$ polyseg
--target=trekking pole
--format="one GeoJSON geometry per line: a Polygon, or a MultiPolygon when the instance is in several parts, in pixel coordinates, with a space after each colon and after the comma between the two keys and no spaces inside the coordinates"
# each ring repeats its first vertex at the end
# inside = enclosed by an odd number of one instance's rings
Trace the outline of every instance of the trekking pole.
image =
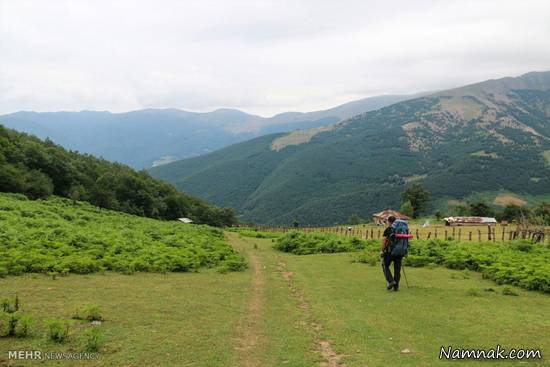
{"type": "Polygon", "coordinates": [[[407,288],[409,288],[409,286],[405,271],[405,269],[404,271],[405,267],[406,266],[402,265],[402,269],[404,277],[406,282],[407,288]]]}

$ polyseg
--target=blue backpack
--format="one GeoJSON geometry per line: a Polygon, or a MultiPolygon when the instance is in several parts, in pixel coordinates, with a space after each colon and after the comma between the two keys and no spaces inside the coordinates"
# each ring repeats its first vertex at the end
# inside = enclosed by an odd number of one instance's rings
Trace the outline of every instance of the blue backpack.
{"type": "Polygon", "coordinates": [[[390,254],[393,256],[404,256],[408,253],[409,243],[409,239],[413,237],[413,236],[409,234],[409,230],[407,222],[403,220],[396,219],[391,226],[390,243],[390,254]]]}

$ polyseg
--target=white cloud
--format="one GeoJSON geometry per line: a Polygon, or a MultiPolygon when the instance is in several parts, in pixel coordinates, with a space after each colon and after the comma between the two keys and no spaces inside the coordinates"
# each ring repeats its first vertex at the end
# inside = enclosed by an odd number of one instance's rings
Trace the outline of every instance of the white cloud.
{"type": "Polygon", "coordinates": [[[357,98],[386,93],[405,93],[446,88],[492,78],[550,69],[550,3],[546,1],[391,1],[265,1],[261,0],[201,1],[95,1],[52,1],[0,0],[0,113],[27,110],[49,111],[91,109],[121,111],[151,107],[172,107],[193,110],[210,110],[221,106],[241,108],[246,111],[267,115],[290,110],[304,111],[325,108],[357,98]]]}

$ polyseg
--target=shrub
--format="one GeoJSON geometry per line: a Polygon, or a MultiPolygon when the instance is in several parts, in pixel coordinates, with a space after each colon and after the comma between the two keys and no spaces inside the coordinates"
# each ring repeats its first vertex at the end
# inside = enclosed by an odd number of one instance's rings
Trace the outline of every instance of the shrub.
{"type": "Polygon", "coordinates": [[[16,336],[17,337],[25,337],[29,335],[33,326],[35,325],[34,319],[29,316],[18,311],[11,313],[0,311],[0,337],[16,336]]]}
{"type": "Polygon", "coordinates": [[[375,265],[380,264],[381,260],[379,254],[372,251],[363,251],[358,254],[357,255],[354,260],[356,262],[366,263],[370,265],[375,265]]]}
{"type": "Polygon", "coordinates": [[[225,259],[224,263],[220,266],[217,268],[218,272],[223,274],[228,272],[231,271],[241,271],[247,268],[248,265],[240,255],[233,255],[226,259],[225,259]]]}
{"type": "Polygon", "coordinates": [[[16,323],[14,327],[13,334],[17,337],[26,337],[31,334],[32,328],[33,328],[35,324],[35,320],[31,317],[28,315],[21,314],[18,318],[16,323]]]}
{"type": "Polygon", "coordinates": [[[1,303],[2,307],[2,311],[6,312],[7,313],[13,313],[18,311],[19,309],[19,299],[17,295],[17,293],[13,299],[5,298],[3,299],[1,303]]]}
{"type": "Polygon", "coordinates": [[[98,352],[102,346],[104,338],[102,333],[99,327],[92,327],[84,330],[85,336],[85,350],[88,352],[98,352]]]}
{"type": "Polygon", "coordinates": [[[73,315],[72,313],[71,319],[76,320],[83,320],[85,319],[83,309],[80,307],[76,307],[74,310],[73,315]]]}
{"type": "Polygon", "coordinates": [[[479,290],[475,289],[469,289],[466,294],[469,296],[477,297],[481,296],[481,292],[480,294],[479,290]]]}
{"type": "Polygon", "coordinates": [[[85,203],[74,204],[69,200],[54,197],[47,200],[35,201],[25,201],[17,200],[6,194],[0,194],[0,206],[11,210],[2,210],[2,228],[0,228],[0,276],[28,273],[39,273],[48,274],[53,278],[70,273],[84,274],[109,270],[129,274],[139,271],[149,272],[196,271],[202,267],[216,268],[228,260],[227,269],[231,271],[243,269],[246,261],[228,244],[222,231],[203,225],[183,225],[176,222],[163,222],[151,219],[137,217],[107,210],[102,210],[85,203]],[[79,224],[82,218],[86,218],[86,225],[79,224]],[[70,221],[64,219],[70,217],[75,219],[70,221]]]}
{"type": "Polygon", "coordinates": [[[0,337],[6,337],[11,335],[11,314],[8,313],[3,311],[0,311],[0,337]]]}
{"type": "Polygon", "coordinates": [[[69,331],[70,325],[68,321],[64,320],[54,319],[46,321],[46,325],[48,332],[49,339],[53,341],[58,343],[62,343],[66,342],[69,336],[69,331]]]}
{"type": "Polygon", "coordinates": [[[519,296],[519,294],[510,287],[506,286],[502,288],[502,294],[504,295],[515,296],[519,296]]]}
{"type": "Polygon", "coordinates": [[[98,305],[93,304],[89,304],[84,310],[84,316],[86,320],[91,321],[100,321],[104,320],[102,314],[102,313],[98,305]]]}
{"type": "Polygon", "coordinates": [[[350,238],[346,237],[342,237],[334,234],[290,232],[278,238],[275,243],[274,248],[280,251],[292,253],[298,255],[304,255],[318,253],[328,253],[349,252],[358,251],[373,245],[374,241],[366,241],[354,237],[350,238]]]}
{"type": "Polygon", "coordinates": [[[264,232],[253,230],[239,230],[235,232],[239,233],[242,236],[256,238],[277,238],[281,236],[281,234],[280,233],[268,232],[264,232]]]}

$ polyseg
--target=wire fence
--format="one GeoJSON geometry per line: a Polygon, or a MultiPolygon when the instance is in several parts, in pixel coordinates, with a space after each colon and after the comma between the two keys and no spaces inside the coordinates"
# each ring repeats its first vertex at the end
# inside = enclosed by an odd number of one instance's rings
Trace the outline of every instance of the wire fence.
{"type": "MultiPolygon", "coordinates": [[[[511,225],[473,226],[446,226],[434,225],[426,228],[421,226],[409,226],[410,232],[416,239],[444,239],[462,241],[478,241],[505,242],[520,239],[531,239],[540,243],[550,243],[550,229],[546,228],[520,229],[511,225]]],[[[299,231],[307,233],[319,232],[324,233],[331,233],[343,236],[355,237],[365,239],[382,239],[384,228],[380,226],[365,225],[355,226],[306,227],[256,225],[252,227],[255,230],[267,232],[282,232],[299,231]]]]}

